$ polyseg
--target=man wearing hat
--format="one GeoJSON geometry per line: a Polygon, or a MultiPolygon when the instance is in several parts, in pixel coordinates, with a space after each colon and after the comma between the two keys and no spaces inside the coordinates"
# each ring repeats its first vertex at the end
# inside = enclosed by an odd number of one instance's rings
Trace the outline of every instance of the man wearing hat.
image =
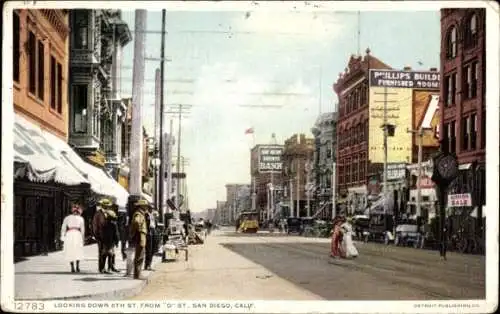
{"type": "Polygon", "coordinates": [[[150,205],[146,200],[142,199],[135,203],[136,208],[135,208],[130,225],[130,234],[131,244],[135,247],[134,266],[134,279],[140,279],[140,275],[143,262],[144,263],[146,242],[147,240],[148,228],[146,218],[147,212],[150,207],[150,205]]]}
{"type": "Polygon", "coordinates": [[[99,273],[108,273],[105,269],[106,260],[110,253],[110,242],[108,219],[110,216],[112,217],[114,213],[112,209],[113,204],[108,198],[104,198],[98,201],[96,214],[95,212],[92,223],[92,230],[95,238],[97,239],[99,255],[98,262],[99,273]]]}

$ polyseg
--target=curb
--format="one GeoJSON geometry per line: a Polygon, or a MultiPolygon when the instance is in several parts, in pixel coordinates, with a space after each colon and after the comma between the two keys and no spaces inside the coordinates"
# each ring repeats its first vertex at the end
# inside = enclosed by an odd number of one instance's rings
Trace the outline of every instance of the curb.
{"type": "Polygon", "coordinates": [[[61,301],[82,300],[87,301],[110,300],[120,300],[134,296],[141,292],[151,280],[150,278],[151,273],[147,278],[143,280],[135,287],[117,290],[94,294],[79,295],[69,296],[50,298],[38,298],[34,299],[30,298],[16,298],[16,301],[61,301]]]}

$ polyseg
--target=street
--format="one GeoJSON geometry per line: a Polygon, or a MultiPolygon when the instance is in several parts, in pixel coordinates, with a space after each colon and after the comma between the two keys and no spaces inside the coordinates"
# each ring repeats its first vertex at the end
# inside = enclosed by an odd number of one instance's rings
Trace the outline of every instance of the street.
{"type": "Polygon", "coordinates": [[[238,234],[228,228],[210,235],[205,245],[190,247],[192,257],[187,263],[180,259],[176,262],[158,265],[149,284],[134,300],[150,300],[163,298],[212,300],[221,299],[255,300],[396,300],[485,299],[485,256],[465,255],[450,253],[446,262],[440,259],[438,252],[391,246],[373,243],[356,243],[360,256],[355,260],[340,260],[332,262],[329,257],[329,239],[306,238],[275,233],[238,234]]]}

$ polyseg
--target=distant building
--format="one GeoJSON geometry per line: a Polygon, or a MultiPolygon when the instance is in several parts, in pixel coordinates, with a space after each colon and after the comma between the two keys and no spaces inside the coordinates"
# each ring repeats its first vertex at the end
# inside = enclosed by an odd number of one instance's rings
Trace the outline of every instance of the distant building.
{"type": "MultiPolygon", "coordinates": [[[[294,203],[294,212],[289,212],[290,216],[297,217],[303,217],[307,215],[307,203],[306,186],[308,179],[312,179],[312,171],[314,148],[314,138],[308,138],[303,134],[295,134],[285,141],[283,159],[283,173],[284,199],[288,199],[288,204],[294,203]]],[[[311,206],[313,203],[313,194],[309,197],[311,206]]],[[[314,213],[311,207],[310,214],[314,213]]]]}
{"type": "Polygon", "coordinates": [[[239,213],[244,210],[251,210],[251,186],[248,184],[226,184],[226,205],[230,208],[229,213],[230,213],[229,218],[231,222],[236,221],[239,213]]]}
{"type": "MultiPolygon", "coordinates": [[[[267,209],[271,207],[268,196],[269,187],[271,183],[274,185],[276,196],[275,201],[279,201],[279,194],[283,187],[283,162],[282,157],[284,146],[279,144],[258,144],[253,147],[251,151],[250,170],[252,181],[251,186],[252,194],[255,193],[255,208],[259,213],[260,221],[267,219],[267,209]]],[[[275,212],[279,209],[276,203],[275,205],[275,212]]],[[[269,217],[272,217],[271,212],[269,217]]]]}
{"type": "Polygon", "coordinates": [[[320,115],[317,119],[314,126],[311,130],[314,136],[315,148],[313,162],[314,192],[315,200],[314,204],[315,210],[321,210],[321,213],[317,213],[319,218],[327,218],[331,216],[331,211],[332,191],[333,165],[336,160],[337,140],[336,134],[337,112],[328,112],[320,115]]]}

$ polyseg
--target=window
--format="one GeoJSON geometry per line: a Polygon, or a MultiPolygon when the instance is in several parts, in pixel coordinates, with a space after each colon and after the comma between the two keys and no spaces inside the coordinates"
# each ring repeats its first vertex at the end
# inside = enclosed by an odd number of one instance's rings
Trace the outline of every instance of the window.
{"type": "Polygon", "coordinates": [[[471,150],[476,150],[477,144],[477,116],[476,114],[472,114],[470,118],[470,127],[469,131],[470,137],[470,146],[471,150]]]}
{"type": "Polygon", "coordinates": [[[469,148],[469,118],[467,117],[463,117],[461,123],[461,150],[463,151],[467,151],[469,148]]]}
{"type": "Polygon", "coordinates": [[[88,10],[74,10],[75,25],[76,25],[74,32],[74,47],[77,49],[89,49],[88,38],[88,10]]]}
{"type": "Polygon", "coordinates": [[[467,48],[471,48],[477,46],[478,40],[478,19],[476,14],[473,14],[469,19],[465,27],[465,45],[467,48]]]}
{"type": "Polygon", "coordinates": [[[55,110],[60,114],[62,113],[62,65],[56,61],[55,57],[51,56],[50,67],[50,107],[55,110]]]}
{"type": "Polygon", "coordinates": [[[62,82],[62,65],[59,63],[57,63],[57,108],[57,112],[61,114],[62,112],[62,95],[63,91],[62,82]]]}
{"type": "Polygon", "coordinates": [[[87,116],[88,94],[88,85],[73,85],[73,96],[74,112],[73,127],[74,131],[79,133],[83,133],[87,132],[87,120],[88,114],[87,116]]]}
{"type": "Polygon", "coordinates": [[[457,53],[457,30],[455,26],[451,26],[453,27],[448,31],[446,43],[446,57],[449,59],[455,58],[457,53]]]}
{"type": "Polygon", "coordinates": [[[45,80],[44,58],[45,54],[44,49],[44,44],[40,41],[38,41],[38,92],[38,96],[42,101],[44,98],[44,94],[45,90],[44,86],[45,80]]]}
{"type": "Polygon", "coordinates": [[[51,55],[50,62],[50,107],[55,110],[57,108],[56,99],[56,62],[55,58],[51,55]]]}
{"type": "Polygon", "coordinates": [[[445,97],[446,105],[449,106],[455,104],[456,84],[456,73],[453,73],[445,77],[445,89],[446,93],[445,97]]]}
{"type": "Polygon", "coordinates": [[[361,93],[361,106],[363,106],[367,105],[367,91],[368,93],[367,84],[365,83],[363,83],[361,93]]]}
{"type": "Polygon", "coordinates": [[[484,149],[486,146],[486,110],[483,109],[482,111],[481,120],[481,149],[484,149]]]}
{"type": "Polygon", "coordinates": [[[13,79],[15,82],[19,82],[20,78],[20,62],[19,64],[20,58],[20,20],[19,16],[15,11],[13,14],[13,79]]]}
{"type": "Polygon", "coordinates": [[[346,177],[345,182],[347,184],[349,184],[351,181],[350,173],[351,169],[351,160],[349,159],[346,160],[345,179],[346,177]]]}
{"type": "Polygon", "coordinates": [[[353,163],[353,181],[359,181],[358,174],[358,159],[357,156],[353,163]]]}
{"type": "Polygon", "coordinates": [[[473,98],[477,96],[477,86],[478,72],[477,74],[478,66],[478,62],[473,62],[468,65],[464,67],[463,71],[464,83],[463,94],[466,99],[468,99],[473,98]]]}
{"type": "Polygon", "coordinates": [[[455,121],[452,121],[450,124],[450,128],[449,132],[450,136],[450,153],[456,153],[456,125],[455,121]]]}
{"type": "Polygon", "coordinates": [[[29,92],[33,94],[37,93],[36,92],[36,52],[35,54],[36,48],[36,37],[34,33],[30,31],[29,33],[28,40],[28,49],[27,49],[29,53],[29,83],[28,81],[29,88],[29,92]]]}
{"type": "Polygon", "coordinates": [[[446,147],[449,147],[449,123],[445,123],[443,126],[443,133],[442,137],[443,141],[443,145],[446,147]]]}

